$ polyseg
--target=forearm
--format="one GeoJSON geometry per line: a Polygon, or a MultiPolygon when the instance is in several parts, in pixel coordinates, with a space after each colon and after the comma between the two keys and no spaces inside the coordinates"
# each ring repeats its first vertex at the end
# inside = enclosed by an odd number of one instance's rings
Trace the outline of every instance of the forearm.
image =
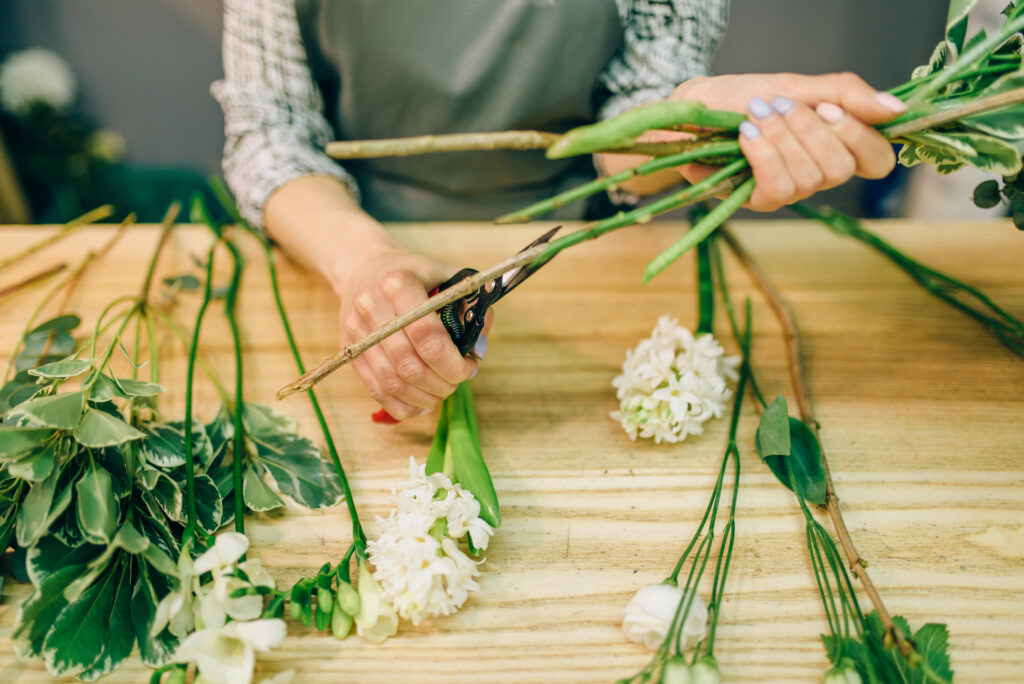
{"type": "Polygon", "coordinates": [[[312,175],[300,177],[285,184],[271,194],[264,207],[264,224],[268,235],[291,256],[309,269],[321,274],[338,291],[342,275],[359,263],[374,255],[402,249],[381,225],[362,210],[349,193],[344,183],[333,177],[312,175]]]}

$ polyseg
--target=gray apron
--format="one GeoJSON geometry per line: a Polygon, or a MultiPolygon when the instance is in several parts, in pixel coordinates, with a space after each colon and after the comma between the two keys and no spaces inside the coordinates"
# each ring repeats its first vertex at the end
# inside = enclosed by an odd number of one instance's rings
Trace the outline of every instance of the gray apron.
{"type": "MultiPolygon", "coordinates": [[[[531,129],[559,132],[593,121],[596,108],[601,104],[597,77],[617,50],[622,36],[615,0],[298,0],[299,23],[313,72],[324,93],[327,115],[340,139],[366,139],[449,133],[531,129]]],[[[359,182],[364,210],[381,221],[486,220],[540,200],[595,176],[590,157],[547,161],[539,151],[480,151],[344,162],[359,182]]],[[[582,218],[584,208],[579,202],[553,215],[559,219],[582,218]]]]}

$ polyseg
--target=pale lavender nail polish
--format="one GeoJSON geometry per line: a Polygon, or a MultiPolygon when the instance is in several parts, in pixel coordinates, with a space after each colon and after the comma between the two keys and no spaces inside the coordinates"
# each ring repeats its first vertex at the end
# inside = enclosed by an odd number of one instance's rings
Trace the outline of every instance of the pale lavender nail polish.
{"type": "Polygon", "coordinates": [[[794,108],[795,104],[791,99],[780,96],[772,99],[771,104],[772,108],[780,115],[785,115],[794,108]]]}
{"type": "Polygon", "coordinates": [[[753,139],[759,137],[761,133],[757,126],[749,121],[745,121],[740,124],[739,128],[740,134],[749,139],[753,139]]]}
{"type": "Polygon", "coordinates": [[[474,370],[470,376],[470,379],[475,378],[479,371],[479,364],[474,370]]]}
{"type": "Polygon", "coordinates": [[[907,105],[897,97],[889,93],[883,92],[879,92],[875,95],[878,102],[891,111],[898,114],[907,111],[907,105]]]}
{"type": "Polygon", "coordinates": [[[774,111],[770,105],[762,99],[755,97],[748,102],[748,109],[757,119],[763,119],[772,115],[774,111]]]}
{"type": "Polygon", "coordinates": [[[481,360],[483,360],[487,351],[488,344],[486,336],[481,335],[474,346],[473,351],[476,356],[481,360]]]}

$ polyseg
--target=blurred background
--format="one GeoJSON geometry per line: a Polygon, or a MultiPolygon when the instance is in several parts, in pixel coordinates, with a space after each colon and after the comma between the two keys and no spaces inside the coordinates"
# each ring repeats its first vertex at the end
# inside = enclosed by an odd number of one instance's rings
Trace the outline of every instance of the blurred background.
{"type": "MultiPolygon", "coordinates": [[[[0,221],[61,222],[104,201],[136,209],[143,221],[158,220],[170,198],[190,196],[210,173],[218,173],[224,137],[221,111],[208,92],[210,83],[222,75],[220,52],[221,7],[210,0],[0,0],[0,60],[29,48],[44,48],[62,57],[71,69],[66,80],[55,85],[54,97],[68,100],[62,111],[2,112],[0,120],[6,151],[0,157],[0,221]]],[[[927,60],[942,34],[947,4],[944,0],[832,0],[826,3],[803,0],[733,0],[729,30],[715,61],[716,73],[791,71],[814,74],[849,69],[882,89],[907,80],[912,69],[927,60]]],[[[936,182],[930,169],[923,174],[900,172],[880,183],[853,182],[817,198],[860,216],[934,216],[969,215],[975,210],[968,198],[977,178],[961,179],[950,188],[936,182]]],[[[993,0],[976,12],[993,20],[1006,0],[993,0]]]]}

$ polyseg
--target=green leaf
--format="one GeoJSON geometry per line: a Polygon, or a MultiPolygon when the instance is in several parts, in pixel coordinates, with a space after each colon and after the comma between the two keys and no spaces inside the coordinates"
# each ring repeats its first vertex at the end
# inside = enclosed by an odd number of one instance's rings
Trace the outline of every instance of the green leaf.
{"type": "Polygon", "coordinates": [[[273,434],[295,434],[298,430],[298,425],[292,417],[272,407],[246,402],[243,407],[242,416],[244,430],[249,435],[256,437],[261,437],[273,434]]]}
{"type": "MultiPolygon", "coordinates": [[[[914,635],[914,642],[919,652],[923,657],[926,664],[932,671],[948,681],[953,681],[953,672],[950,666],[950,661],[948,653],[948,645],[949,633],[946,624],[929,623],[922,626],[914,635]]],[[[922,672],[921,682],[927,681],[922,672]]]]}
{"type": "Polygon", "coordinates": [[[128,472],[128,466],[126,452],[135,448],[137,443],[128,443],[122,446],[92,450],[91,453],[96,462],[107,470],[111,474],[114,494],[118,499],[122,499],[130,494],[132,490],[131,477],[128,472]]]}
{"type": "MultiPolygon", "coordinates": [[[[211,463],[216,463],[230,452],[234,433],[232,418],[226,407],[222,405],[212,422],[206,425],[205,429],[211,445],[212,453],[211,463]]],[[[225,493],[224,489],[220,490],[225,493]]]]}
{"type": "Polygon", "coordinates": [[[173,287],[181,290],[190,291],[200,288],[200,281],[196,276],[188,274],[164,278],[163,283],[169,287],[173,287]]]}
{"type": "Polygon", "coordinates": [[[84,397],[82,392],[70,392],[47,396],[34,398],[17,406],[15,410],[18,414],[27,417],[33,426],[48,427],[64,430],[71,430],[75,428],[81,418],[84,407],[84,397]]]}
{"type": "Polygon", "coordinates": [[[31,375],[38,377],[57,379],[64,379],[76,376],[88,370],[92,367],[91,361],[78,359],[71,359],[71,360],[52,362],[26,371],[31,375]]]}
{"type": "Polygon", "coordinates": [[[28,427],[8,425],[0,425],[0,462],[11,460],[22,456],[28,452],[42,448],[45,442],[52,438],[56,433],[52,428],[46,428],[28,427]]]}
{"type": "Polygon", "coordinates": [[[93,381],[93,374],[90,374],[84,383],[86,385],[92,383],[89,390],[89,400],[94,402],[101,403],[110,401],[116,398],[125,399],[127,396],[109,375],[101,374],[93,381]]]}
{"type": "Polygon", "coordinates": [[[18,355],[14,368],[19,372],[33,368],[49,362],[59,361],[74,353],[76,346],[74,339],[71,335],[63,331],[54,332],[43,331],[30,333],[25,339],[23,351],[18,355]]]}
{"type": "Polygon", "coordinates": [[[24,659],[39,658],[42,654],[46,635],[58,615],[67,606],[67,600],[63,596],[64,588],[84,569],[82,564],[65,565],[46,577],[22,603],[18,611],[11,638],[16,655],[24,659]]]}
{"type": "Polygon", "coordinates": [[[48,478],[53,471],[56,462],[59,445],[58,441],[52,441],[42,449],[32,452],[25,457],[7,464],[7,469],[10,474],[21,479],[36,482],[48,478]]]}
{"type": "Polygon", "coordinates": [[[124,394],[131,397],[149,397],[158,395],[167,391],[162,385],[155,383],[126,378],[115,378],[115,381],[124,394]]]}
{"type": "Polygon", "coordinates": [[[255,449],[254,462],[267,471],[279,491],[307,508],[316,509],[334,505],[341,500],[343,493],[335,475],[320,455],[317,446],[309,440],[294,434],[282,433],[264,433],[259,436],[251,435],[255,449]]]}
{"type": "Polygon", "coordinates": [[[963,47],[968,21],[968,14],[970,10],[977,2],[977,0],[950,0],[949,8],[947,16],[946,29],[946,38],[956,50],[956,54],[960,53],[963,47]]]}
{"type": "Polygon", "coordinates": [[[136,474],[143,487],[152,492],[153,496],[159,507],[169,519],[179,522],[186,522],[184,496],[181,488],[171,476],[159,470],[150,468],[143,468],[136,474]]]}
{"type": "Polygon", "coordinates": [[[29,375],[28,371],[20,371],[15,377],[0,388],[0,416],[19,404],[30,399],[47,388],[36,383],[37,378],[29,375]]]}
{"type": "Polygon", "coordinates": [[[797,487],[796,491],[804,500],[824,506],[826,494],[826,487],[819,443],[810,428],[796,418],[788,417],[791,450],[788,456],[771,455],[762,452],[760,429],[758,430],[757,441],[758,452],[761,458],[784,485],[792,490],[790,475],[791,471],[797,487]]]}
{"type": "Polygon", "coordinates": [[[121,573],[120,562],[106,568],[93,584],[61,610],[47,634],[44,643],[43,653],[48,671],[55,676],[77,675],[91,668],[99,661],[103,647],[110,633],[110,621],[121,573]]]}
{"type": "Polygon", "coordinates": [[[74,431],[73,436],[79,444],[91,448],[113,447],[133,440],[142,439],[146,435],[124,421],[105,412],[93,408],[89,408],[74,431]]]}
{"type": "Polygon", "coordinates": [[[32,335],[52,331],[71,332],[81,324],[81,320],[79,316],[72,314],[65,314],[46,321],[35,328],[28,334],[32,335]]]}
{"type": "Polygon", "coordinates": [[[98,659],[91,667],[77,676],[83,681],[93,681],[112,672],[122,665],[130,656],[136,640],[136,635],[132,625],[130,609],[133,586],[130,569],[131,565],[128,561],[122,561],[119,574],[115,581],[112,610],[108,618],[109,629],[107,637],[102,643],[98,659]]]}
{"type": "Polygon", "coordinates": [[[77,496],[76,502],[79,525],[87,540],[98,544],[110,542],[118,524],[119,508],[113,493],[112,480],[109,472],[93,462],[75,486],[77,496]]]}
{"type": "Polygon", "coordinates": [[[61,478],[51,477],[43,481],[35,483],[22,503],[16,528],[16,536],[19,546],[28,547],[48,531],[56,518],[67,508],[71,500],[73,490],[71,486],[65,486],[57,493],[61,478]]]}
{"type": "Polygon", "coordinates": [[[243,499],[247,508],[254,511],[265,511],[274,509],[284,505],[284,501],[267,485],[253,468],[247,467],[243,474],[243,499]]]}
{"type": "MultiPolygon", "coordinates": [[[[141,446],[141,454],[144,459],[153,465],[165,468],[181,466],[185,464],[184,447],[184,422],[179,420],[146,425],[146,437],[141,446]]],[[[213,457],[213,450],[204,427],[200,421],[193,419],[191,429],[191,436],[194,462],[204,469],[208,467],[213,457]]]]}
{"type": "Polygon", "coordinates": [[[443,471],[445,450],[448,440],[448,411],[443,403],[439,413],[439,417],[426,462],[425,472],[428,475],[443,471]]]}
{"type": "Polygon", "coordinates": [[[149,667],[158,667],[168,662],[178,646],[178,641],[167,628],[157,635],[150,634],[156,608],[160,600],[172,589],[171,580],[167,576],[155,571],[143,563],[140,567],[132,594],[130,614],[142,661],[149,667]]]}
{"type": "Polygon", "coordinates": [[[766,456],[789,456],[791,452],[791,446],[788,407],[786,400],[782,395],[778,395],[767,407],[761,417],[756,434],[758,451],[763,461],[766,456]]]}
{"type": "Polygon", "coordinates": [[[989,180],[981,183],[974,189],[973,196],[973,203],[980,208],[985,209],[991,208],[999,204],[1001,200],[1000,189],[999,183],[994,180],[989,180]]]}
{"type": "Polygon", "coordinates": [[[202,530],[210,534],[214,533],[221,525],[223,512],[222,505],[222,499],[219,491],[211,478],[203,474],[195,476],[194,482],[196,501],[196,509],[197,523],[202,530]]]}
{"type": "Polygon", "coordinates": [[[471,406],[473,399],[469,383],[463,382],[451,396],[453,402],[449,419],[448,439],[453,459],[455,477],[461,486],[473,494],[480,504],[481,508],[480,517],[494,527],[500,526],[501,520],[498,499],[489,471],[483,459],[479,436],[473,429],[476,423],[474,410],[471,406]]]}

